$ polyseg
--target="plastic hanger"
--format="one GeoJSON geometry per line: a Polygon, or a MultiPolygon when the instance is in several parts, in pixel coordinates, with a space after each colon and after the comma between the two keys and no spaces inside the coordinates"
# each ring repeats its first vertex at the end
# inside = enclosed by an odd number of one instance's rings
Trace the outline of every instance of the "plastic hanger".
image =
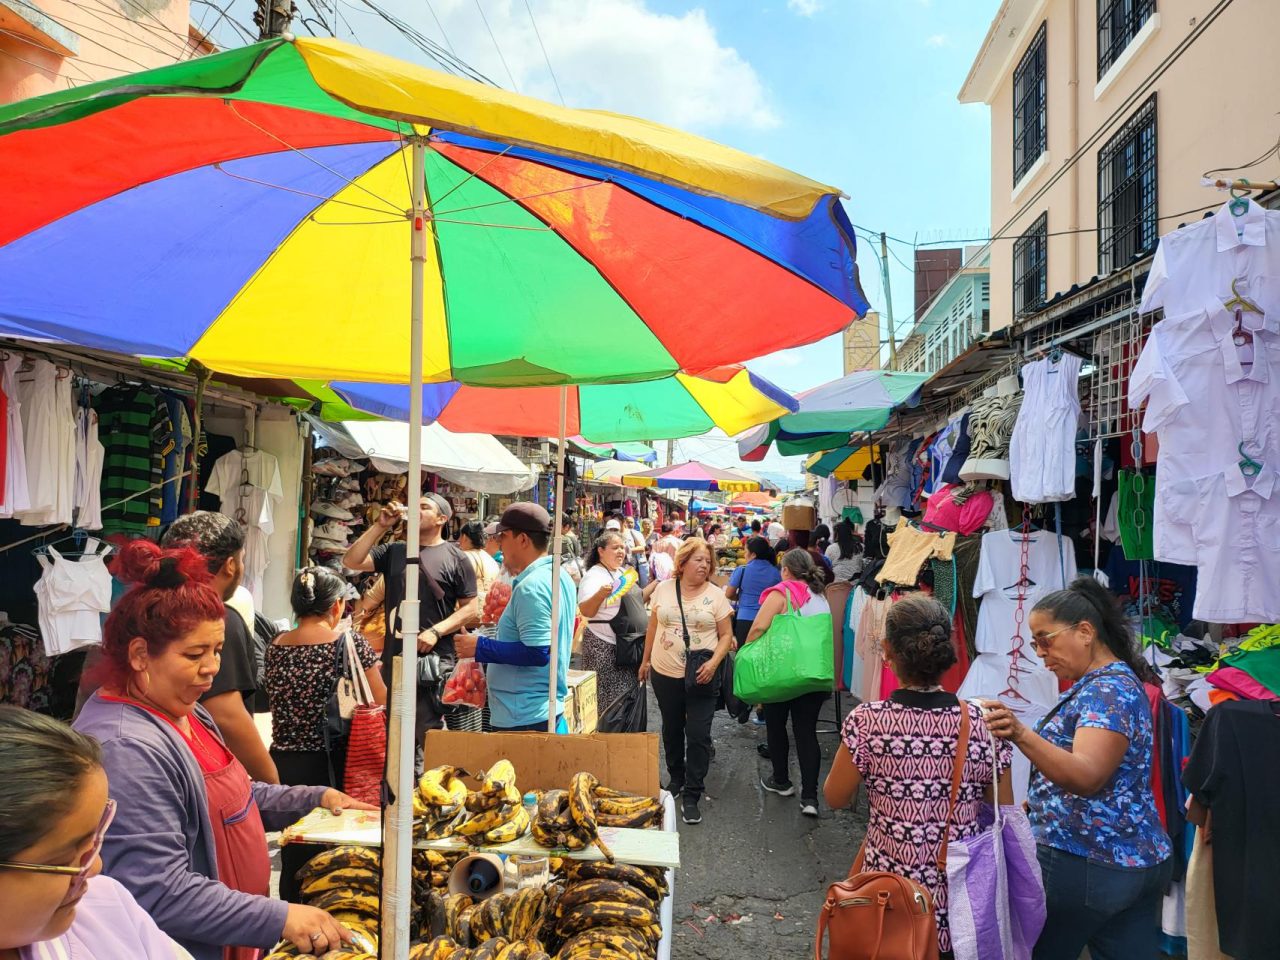
{"type": "Polygon", "coordinates": [[[1249,210],[1249,192],[1242,188],[1233,186],[1230,191],[1231,199],[1228,204],[1229,210],[1232,215],[1237,217],[1242,216],[1249,210]],[[1237,190],[1243,190],[1243,193],[1237,193],[1237,190]]]}
{"type": "Polygon", "coordinates": [[[1232,279],[1231,287],[1232,297],[1223,302],[1225,309],[1234,312],[1236,323],[1232,333],[1233,341],[1236,346],[1245,346],[1253,343],[1253,335],[1243,328],[1243,313],[1263,314],[1262,310],[1256,303],[1241,295],[1237,288],[1240,279],[1232,279]]]}

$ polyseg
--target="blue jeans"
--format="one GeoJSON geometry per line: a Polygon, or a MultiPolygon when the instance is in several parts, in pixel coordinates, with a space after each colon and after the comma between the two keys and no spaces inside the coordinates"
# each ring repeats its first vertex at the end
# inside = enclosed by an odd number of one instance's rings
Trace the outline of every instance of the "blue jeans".
{"type": "Polygon", "coordinates": [[[1040,844],[1037,848],[1047,900],[1047,921],[1033,952],[1033,960],[1077,960],[1087,945],[1093,960],[1141,960],[1159,956],[1161,903],[1172,872],[1171,858],[1153,867],[1129,868],[1098,862],[1040,844]]]}
{"type": "Polygon", "coordinates": [[[639,585],[642,589],[647,586],[650,581],[650,574],[649,563],[647,559],[641,559],[634,562],[636,567],[639,579],[639,585]]]}

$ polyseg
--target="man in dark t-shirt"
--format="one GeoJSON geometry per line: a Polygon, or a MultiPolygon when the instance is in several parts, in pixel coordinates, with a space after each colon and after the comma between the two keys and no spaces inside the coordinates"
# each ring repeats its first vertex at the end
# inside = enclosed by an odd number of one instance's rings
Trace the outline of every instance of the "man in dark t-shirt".
{"type": "MultiPolygon", "coordinates": [[[[229,604],[226,609],[224,640],[218,672],[209,691],[199,701],[211,713],[230,750],[257,782],[279,783],[278,773],[247,706],[259,688],[253,641],[249,629],[240,613],[229,604]]],[[[231,600],[241,582],[244,568],[244,530],[236,520],[220,513],[197,511],[181,517],[166,530],[161,544],[168,548],[190,546],[204,557],[213,576],[210,585],[226,601],[231,600]]]]}
{"type": "MultiPolygon", "coordinates": [[[[416,645],[420,655],[434,652],[440,656],[442,675],[447,675],[455,664],[454,637],[459,630],[478,619],[477,585],[473,566],[456,544],[443,540],[442,532],[451,517],[453,509],[445,498],[429,493],[422,496],[419,509],[420,553],[420,627],[416,645]]],[[[349,569],[383,574],[385,590],[386,637],[381,670],[390,690],[393,658],[401,653],[403,641],[400,608],[403,601],[406,566],[406,544],[400,541],[375,545],[400,519],[398,505],[389,505],[344,555],[343,564],[349,569]]],[[[415,745],[420,767],[423,735],[427,729],[438,729],[444,724],[437,684],[418,684],[415,720],[415,745]]]]}

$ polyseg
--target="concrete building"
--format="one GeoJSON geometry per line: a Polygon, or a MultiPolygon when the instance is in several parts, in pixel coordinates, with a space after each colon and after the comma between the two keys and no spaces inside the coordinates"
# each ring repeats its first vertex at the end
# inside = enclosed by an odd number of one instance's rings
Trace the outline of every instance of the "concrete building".
{"type": "Polygon", "coordinates": [[[854,321],[842,333],[843,371],[846,375],[857,370],[881,368],[882,337],[880,315],[877,311],[869,310],[864,316],[854,321]]]}
{"type": "Polygon", "coordinates": [[[0,103],[7,103],[211,53],[214,47],[192,23],[189,0],[0,0],[0,103]]]}
{"type": "MultiPolygon", "coordinates": [[[[1280,66],[1269,30],[1260,27],[1277,9],[1265,0],[1003,0],[958,97],[963,102],[991,106],[991,192],[990,327],[996,331],[1011,324],[1080,323],[1083,311],[1102,321],[1134,300],[1159,237],[1224,202],[1225,195],[1200,185],[1204,171],[1245,164],[1276,144],[1280,129],[1275,107],[1280,93],[1280,66]]],[[[1270,179],[1280,174],[1280,162],[1273,153],[1256,167],[1227,175],[1270,179]]]]}
{"type": "Polygon", "coordinates": [[[935,373],[948,365],[989,332],[989,247],[968,247],[949,251],[956,266],[945,279],[918,308],[916,323],[897,351],[896,370],[935,373]]]}

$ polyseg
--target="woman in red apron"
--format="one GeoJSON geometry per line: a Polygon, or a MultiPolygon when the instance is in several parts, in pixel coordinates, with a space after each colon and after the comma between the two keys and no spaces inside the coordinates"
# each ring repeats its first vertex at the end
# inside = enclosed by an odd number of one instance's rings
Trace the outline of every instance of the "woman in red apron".
{"type": "Polygon", "coordinates": [[[103,628],[103,686],[85,705],[75,727],[102,741],[104,765],[119,811],[103,846],[104,871],[126,886],[162,928],[200,960],[256,960],[261,950],[287,938],[304,954],[320,955],[350,941],[349,933],[322,910],[269,898],[270,869],[264,813],[277,828],[320,805],[336,813],[343,808],[372,809],[328,787],[289,787],[255,783],[225,745],[211,718],[197,702],[217,673],[223,628],[224,605],[208,584],[205,561],[191,549],[163,550],[147,540],[126,544],[112,569],[116,577],[133,586],[114,607],[103,628]]]}

